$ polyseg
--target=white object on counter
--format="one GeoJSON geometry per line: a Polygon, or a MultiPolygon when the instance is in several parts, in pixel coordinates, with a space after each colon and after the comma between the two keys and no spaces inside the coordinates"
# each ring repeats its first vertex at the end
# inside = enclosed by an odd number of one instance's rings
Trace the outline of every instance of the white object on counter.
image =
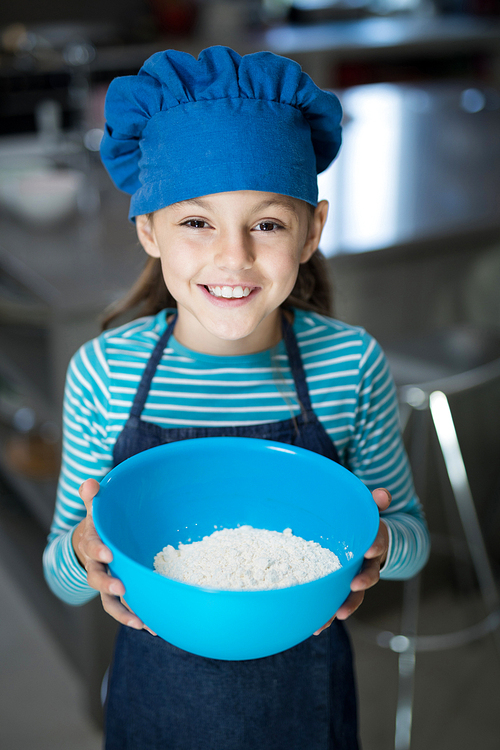
{"type": "Polygon", "coordinates": [[[78,196],[84,186],[85,174],[79,170],[69,169],[57,169],[38,163],[34,160],[32,166],[28,166],[16,168],[0,169],[0,203],[19,218],[30,223],[40,225],[51,225],[67,217],[77,208],[78,196]]]}

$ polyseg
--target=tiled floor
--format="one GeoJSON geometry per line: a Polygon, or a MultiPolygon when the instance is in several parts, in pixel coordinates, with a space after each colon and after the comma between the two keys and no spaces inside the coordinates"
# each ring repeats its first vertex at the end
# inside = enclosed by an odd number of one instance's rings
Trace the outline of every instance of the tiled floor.
{"type": "MultiPolygon", "coordinates": [[[[6,750],[100,750],[102,736],[86,715],[81,687],[72,669],[61,655],[55,643],[34,616],[30,606],[7,573],[0,566],[0,748],[6,750]]],[[[493,638],[489,636],[462,648],[418,656],[412,750],[500,750],[500,657],[495,648],[493,638]]],[[[397,656],[391,652],[379,648],[359,635],[353,623],[358,669],[363,750],[392,750],[397,683],[397,656]]],[[[442,591],[427,598],[422,614],[423,627],[433,626],[445,632],[451,621],[457,628],[462,626],[462,614],[455,597],[442,591]]],[[[397,623],[386,613],[374,612],[368,601],[363,620],[384,628],[397,628],[397,623]]]]}

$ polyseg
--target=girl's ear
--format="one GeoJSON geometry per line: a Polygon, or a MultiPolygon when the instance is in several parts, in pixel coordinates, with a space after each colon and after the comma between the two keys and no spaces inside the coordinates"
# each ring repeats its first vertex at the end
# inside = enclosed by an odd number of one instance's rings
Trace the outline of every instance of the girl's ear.
{"type": "Polygon", "coordinates": [[[308,232],[305,244],[301,254],[300,263],[304,263],[307,262],[318,248],[320,241],[323,229],[327,219],[329,206],[328,201],[322,199],[315,208],[312,218],[310,219],[308,232]]]}
{"type": "Polygon", "coordinates": [[[155,235],[152,214],[148,215],[140,215],[136,217],[136,229],[139,240],[147,254],[155,258],[159,258],[160,254],[155,235]]]}

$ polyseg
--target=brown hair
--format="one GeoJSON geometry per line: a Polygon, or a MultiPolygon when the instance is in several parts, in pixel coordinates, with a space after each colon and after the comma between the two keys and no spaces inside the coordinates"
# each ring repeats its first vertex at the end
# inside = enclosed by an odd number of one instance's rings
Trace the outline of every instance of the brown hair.
{"type": "MultiPolygon", "coordinates": [[[[103,330],[123,315],[129,319],[156,314],[166,308],[176,308],[177,304],[167,288],[163,276],[160,259],[149,257],[141,274],[127,295],[106,309],[101,320],[103,330]]],[[[297,279],[291,294],[282,304],[282,308],[295,307],[328,316],[333,315],[333,298],[327,262],[320,250],[316,250],[308,261],[300,265],[297,279]]],[[[310,220],[314,212],[314,207],[308,204],[310,220]]]]}

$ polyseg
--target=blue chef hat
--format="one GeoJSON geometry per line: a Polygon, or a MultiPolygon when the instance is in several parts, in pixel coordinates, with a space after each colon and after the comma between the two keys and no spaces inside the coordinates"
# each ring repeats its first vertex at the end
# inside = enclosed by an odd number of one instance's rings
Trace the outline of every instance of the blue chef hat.
{"type": "Polygon", "coordinates": [[[342,109],[334,93],[320,90],[296,62],[269,52],[259,52],[243,56],[226,47],[216,46],[203,50],[197,60],[189,54],[173,50],[156,53],[147,60],[137,75],[116,78],[110,85],[105,104],[106,127],[101,146],[101,159],[117,187],[131,195],[130,218],[151,212],[176,202],[215,193],[240,190],[255,190],[284,194],[316,205],[318,199],[317,174],[328,167],[340,149],[342,109]]]}

